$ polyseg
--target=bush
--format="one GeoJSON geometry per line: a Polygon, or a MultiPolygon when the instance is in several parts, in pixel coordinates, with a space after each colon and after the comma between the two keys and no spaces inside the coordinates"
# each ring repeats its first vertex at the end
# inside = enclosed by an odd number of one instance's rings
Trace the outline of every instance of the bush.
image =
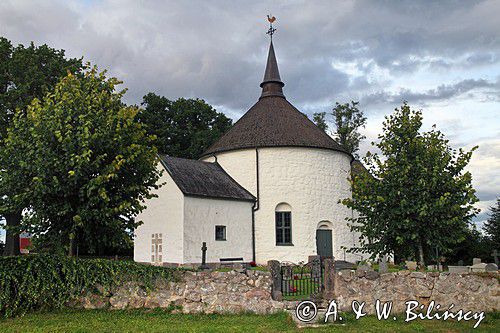
{"type": "Polygon", "coordinates": [[[153,286],[154,282],[160,278],[168,280],[178,280],[180,274],[175,274],[177,269],[144,265],[129,261],[116,261],[104,259],[79,259],[62,256],[41,254],[35,255],[12,257],[0,257],[0,315],[6,317],[21,315],[31,310],[60,308],[73,299],[88,292],[94,292],[98,286],[108,290],[124,281],[136,281],[140,283],[147,289],[153,286]]]}

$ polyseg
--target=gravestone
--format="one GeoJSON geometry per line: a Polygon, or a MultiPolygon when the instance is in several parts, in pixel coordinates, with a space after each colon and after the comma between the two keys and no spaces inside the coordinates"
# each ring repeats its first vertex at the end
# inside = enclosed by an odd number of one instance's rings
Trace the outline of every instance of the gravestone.
{"type": "Polygon", "coordinates": [[[318,258],[316,258],[312,260],[311,265],[311,276],[314,278],[321,277],[321,260],[318,258]]]}
{"type": "Polygon", "coordinates": [[[207,249],[206,242],[202,242],[202,249],[201,247],[202,253],[202,263],[200,267],[198,268],[202,270],[209,269],[209,268],[206,263],[206,253],[207,249]]]}
{"type": "Polygon", "coordinates": [[[321,256],[317,255],[312,255],[308,256],[308,263],[310,263],[314,260],[316,259],[320,259],[321,261],[321,256]]]}
{"type": "Polygon", "coordinates": [[[495,263],[497,266],[498,268],[499,264],[498,254],[499,256],[499,254],[497,250],[494,250],[491,255],[492,255],[492,256],[494,259],[495,263]]]}
{"type": "Polygon", "coordinates": [[[458,274],[467,273],[469,272],[469,268],[466,266],[448,266],[448,269],[449,273],[456,273],[458,274]]]}
{"type": "Polygon", "coordinates": [[[416,270],[417,268],[417,262],[413,261],[406,261],[405,263],[408,270],[416,270]]]}
{"type": "Polygon", "coordinates": [[[473,258],[472,265],[473,266],[481,263],[481,259],[479,258],[473,258]]]}
{"type": "Polygon", "coordinates": [[[387,255],[384,255],[379,264],[379,273],[387,273],[388,271],[388,266],[387,262],[388,258],[387,255]]]}
{"type": "Polygon", "coordinates": [[[366,271],[371,271],[373,270],[372,267],[371,267],[367,264],[360,264],[357,268],[356,270],[359,271],[368,272],[366,271]]]}
{"type": "Polygon", "coordinates": [[[282,267],[282,271],[283,279],[286,280],[290,280],[292,279],[293,271],[293,266],[287,265],[282,267]]]}
{"type": "Polygon", "coordinates": [[[486,263],[477,263],[477,264],[470,266],[469,267],[470,271],[473,272],[485,272],[485,269],[487,265],[486,263]]]}
{"type": "Polygon", "coordinates": [[[492,263],[488,263],[484,268],[486,272],[497,272],[498,270],[498,266],[496,264],[492,263]]]}
{"type": "Polygon", "coordinates": [[[464,264],[463,260],[459,260],[457,264],[459,265],[457,266],[464,266],[464,264]]]}

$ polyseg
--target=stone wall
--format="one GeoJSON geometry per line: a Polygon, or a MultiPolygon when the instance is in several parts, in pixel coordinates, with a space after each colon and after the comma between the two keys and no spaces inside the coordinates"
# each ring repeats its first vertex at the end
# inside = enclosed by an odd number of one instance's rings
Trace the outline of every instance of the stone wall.
{"type": "Polygon", "coordinates": [[[433,272],[426,273],[418,272],[402,271],[395,273],[386,273],[381,275],[373,271],[341,271],[335,275],[334,298],[337,302],[341,311],[350,311],[353,300],[360,302],[366,302],[365,308],[370,313],[374,312],[374,304],[378,298],[381,302],[393,301],[393,312],[403,312],[406,307],[405,302],[409,300],[415,300],[427,305],[432,300],[441,305],[441,311],[447,310],[450,305],[454,303],[454,311],[461,309],[473,311],[500,311],[500,288],[497,275],[493,274],[488,275],[468,274],[456,274],[433,272]]]}
{"type": "Polygon", "coordinates": [[[67,305],[73,307],[81,307],[89,309],[98,308],[123,309],[132,308],[169,308],[186,313],[225,313],[250,312],[262,314],[272,313],[283,309],[283,303],[271,300],[271,276],[269,272],[249,270],[245,272],[241,271],[219,272],[215,271],[191,272],[182,272],[180,282],[158,281],[150,291],[134,282],[129,282],[113,290],[105,290],[98,288],[98,292],[87,294],[67,305]]]}

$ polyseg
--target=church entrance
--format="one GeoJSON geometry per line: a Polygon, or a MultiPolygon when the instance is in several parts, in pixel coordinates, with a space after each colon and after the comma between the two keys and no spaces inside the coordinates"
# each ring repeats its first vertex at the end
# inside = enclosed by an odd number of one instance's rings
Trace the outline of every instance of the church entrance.
{"type": "Polygon", "coordinates": [[[332,236],[331,223],[327,221],[323,221],[325,222],[320,222],[316,231],[316,237],[317,255],[321,256],[321,258],[333,258],[333,251],[332,236]]]}

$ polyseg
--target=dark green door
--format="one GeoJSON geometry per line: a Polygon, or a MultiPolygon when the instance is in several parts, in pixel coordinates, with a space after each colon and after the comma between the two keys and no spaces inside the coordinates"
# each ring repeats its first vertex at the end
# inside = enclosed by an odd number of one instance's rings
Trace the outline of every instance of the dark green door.
{"type": "Polygon", "coordinates": [[[328,257],[326,258],[331,258],[333,257],[332,246],[332,230],[317,229],[316,234],[317,254],[321,256],[323,258],[328,257]]]}

